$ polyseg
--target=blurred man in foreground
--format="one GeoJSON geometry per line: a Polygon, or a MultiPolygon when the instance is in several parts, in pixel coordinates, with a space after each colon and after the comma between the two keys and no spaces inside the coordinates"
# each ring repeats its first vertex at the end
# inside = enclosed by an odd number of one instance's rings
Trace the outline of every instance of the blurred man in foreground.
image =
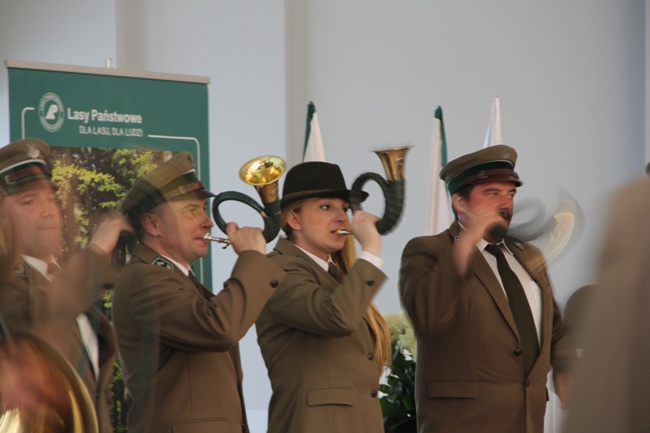
{"type": "Polygon", "coordinates": [[[646,333],[650,325],[650,291],[647,284],[650,279],[647,251],[650,244],[650,231],[646,228],[650,217],[650,179],[645,177],[631,183],[618,191],[613,199],[607,229],[599,259],[600,274],[598,288],[593,292],[580,324],[584,338],[584,350],[576,376],[576,384],[568,416],[566,433],[598,432],[603,433],[639,433],[648,431],[650,424],[650,375],[647,370],[650,359],[650,342],[646,333]]]}
{"type": "MultiPolygon", "coordinates": [[[[65,262],[62,261],[62,213],[55,194],[59,186],[52,182],[50,167],[51,150],[47,143],[35,138],[26,138],[12,143],[0,149],[0,221],[4,246],[2,254],[3,271],[0,277],[0,311],[12,333],[27,334],[41,339],[50,345],[69,362],[84,382],[94,405],[101,432],[112,432],[109,416],[110,396],[107,389],[112,373],[115,350],[114,333],[107,319],[93,304],[100,296],[104,287],[111,287],[117,272],[109,263],[109,255],[115,247],[121,232],[131,230],[126,221],[118,212],[107,213],[98,225],[87,246],[65,262]]],[[[31,372],[32,377],[38,377],[38,372],[31,372]]]]}

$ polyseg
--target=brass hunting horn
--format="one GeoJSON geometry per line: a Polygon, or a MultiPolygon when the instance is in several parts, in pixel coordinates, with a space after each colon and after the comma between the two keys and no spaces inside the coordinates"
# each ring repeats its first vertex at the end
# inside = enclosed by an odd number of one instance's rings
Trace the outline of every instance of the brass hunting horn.
{"type": "MultiPolygon", "coordinates": [[[[267,243],[274,239],[279,233],[281,224],[280,205],[277,182],[286,169],[285,161],[280,157],[269,155],[264,155],[253,159],[245,163],[241,168],[239,172],[240,179],[246,183],[255,187],[265,207],[260,206],[254,199],[242,193],[234,191],[227,191],[219,194],[213,199],[212,209],[215,222],[222,232],[226,233],[226,224],[219,211],[218,206],[225,201],[238,201],[248,205],[257,211],[263,217],[264,223],[263,235],[267,243]]],[[[205,239],[226,244],[225,248],[229,244],[229,240],[212,236],[208,233],[204,237],[205,239]]]]}
{"type": "Polygon", "coordinates": [[[373,180],[379,185],[383,192],[385,200],[385,207],[383,216],[376,224],[378,232],[383,235],[390,232],[395,226],[401,217],[404,202],[405,190],[405,166],[406,154],[412,146],[404,146],[375,151],[382,163],[386,174],[387,180],[375,173],[363,173],[355,180],[351,188],[350,197],[350,205],[353,210],[361,209],[361,202],[363,199],[362,186],[369,180],[373,180]]]}
{"type": "Polygon", "coordinates": [[[0,433],[98,433],[98,424],[92,400],[82,380],[68,361],[49,345],[37,338],[26,334],[10,334],[0,314],[0,377],[0,433]]]}
{"type": "Polygon", "coordinates": [[[547,217],[543,205],[540,200],[533,199],[521,202],[515,210],[515,214],[524,213],[533,214],[529,221],[511,226],[508,232],[509,235],[521,241],[537,243],[543,255],[528,264],[533,269],[543,265],[548,266],[557,259],[580,238],[584,229],[585,216],[578,202],[568,191],[560,190],[558,203],[554,212],[547,217]]]}

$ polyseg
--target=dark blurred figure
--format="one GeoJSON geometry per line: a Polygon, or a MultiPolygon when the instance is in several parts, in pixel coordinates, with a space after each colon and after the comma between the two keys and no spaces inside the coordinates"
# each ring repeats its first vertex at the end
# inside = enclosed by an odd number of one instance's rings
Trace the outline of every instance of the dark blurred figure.
{"type": "Polygon", "coordinates": [[[650,431],[650,339],[647,334],[650,327],[650,266],[648,262],[648,250],[650,246],[650,231],[647,226],[650,219],[650,179],[644,178],[625,187],[616,195],[600,259],[600,288],[586,314],[585,322],[586,336],[583,357],[578,372],[567,423],[567,433],[638,433],[650,431]]]}
{"type": "Polygon", "coordinates": [[[572,340],[578,351],[578,356],[581,357],[584,347],[585,340],[589,330],[585,328],[584,322],[586,313],[588,311],[596,293],[598,286],[594,284],[582,286],[574,292],[568,300],[564,310],[564,323],[567,329],[572,336],[572,340]]]}

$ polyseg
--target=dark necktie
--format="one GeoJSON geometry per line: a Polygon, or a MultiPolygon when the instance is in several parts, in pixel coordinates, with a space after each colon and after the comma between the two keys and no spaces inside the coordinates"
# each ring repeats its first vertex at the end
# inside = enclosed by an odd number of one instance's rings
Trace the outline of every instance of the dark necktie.
{"type": "Polygon", "coordinates": [[[188,276],[192,282],[197,286],[195,287],[202,287],[202,283],[197,279],[193,271],[191,269],[188,273],[188,276]]]}
{"type": "Polygon", "coordinates": [[[484,249],[496,257],[498,271],[500,275],[521,340],[521,349],[525,375],[529,373],[532,366],[539,353],[539,347],[537,333],[530,307],[523,288],[519,279],[509,266],[500,245],[489,244],[484,249]]]}
{"type": "Polygon", "coordinates": [[[337,282],[342,282],[342,275],[340,271],[334,262],[328,262],[328,272],[332,277],[336,279],[337,282]]]}

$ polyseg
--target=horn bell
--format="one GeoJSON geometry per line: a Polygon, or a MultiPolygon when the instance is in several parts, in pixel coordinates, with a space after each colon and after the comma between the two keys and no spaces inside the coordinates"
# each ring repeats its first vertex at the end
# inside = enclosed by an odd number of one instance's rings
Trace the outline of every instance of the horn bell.
{"type": "Polygon", "coordinates": [[[239,173],[240,179],[246,183],[255,187],[264,205],[263,207],[249,196],[236,191],[228,191],[218,194],[214,199],[212,205],[213,217],[215,222],[222,232],[226,234],[226,223],[219,210],[220,204],[226,201],[239,201],[249,206],[255,210],[263,217],[264,223],[263,235],[267,243],[274,239],[280,231],[281,219],[278,186],[278,181],[286,169],[286,163],[282,158],[270,155],[265,155],[250,160],[241,167],[239,173]]]}
{"type": "Polygon", "coordinates": [[[255,187],[261,199],[265,203],[269,203],[278,199],[279,195],[277,184],[278,180],[286,170],[286,163],[282,158],[271,155],[266,155],[252,159],[241,166],[239,174],[240,179],[246,183],[255,187]]]}
{"type": "Polygon", "coordinates": [[[369,180],[376,182],[382,190],[385,200],[385,204],[384,215],[376,224],[378,232],[383,235],[392,231],[400,219],[403,210],[405,190],[405,167],[406,155],[412,146],[411,145],[394,147],[389,149],[374,151],[380,159],[384,168],[386,175],[386,179],[375,173],[362,173],[353,183],[350,190],[350,205],[353,210],[362,209],[361,204],[363,200],[363,185],[369,180]]]}
{"type": "Polygon", "coordinates": [[[385,171],[387,180],[405,180],[405,169],[406,155],[412,146],[403,146],[401,147],[396,147],[388,149],[374,151],[380,159],[385,171]]]}
{"type": "Polygon", "coordinates": [[[82,380],[71,365],[55,350],[43,341],[31,336],[23,335],[14,335],[10,341],[4,341],[0,347],[0,429],[0,433],[98,433],[98,424],[91,398],[82,380]]]}

